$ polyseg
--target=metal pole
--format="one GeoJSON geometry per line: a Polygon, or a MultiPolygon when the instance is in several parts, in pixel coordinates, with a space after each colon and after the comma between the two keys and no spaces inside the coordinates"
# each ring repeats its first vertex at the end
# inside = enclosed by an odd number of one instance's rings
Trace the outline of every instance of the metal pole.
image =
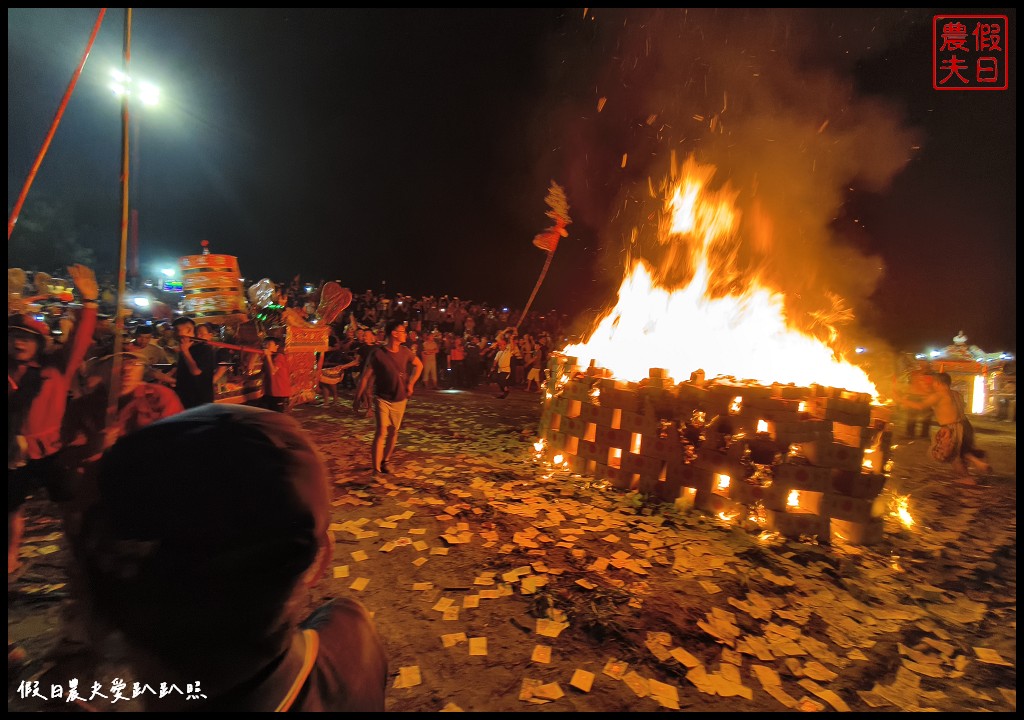
{"type": "MultiPolygon", "coordinates": [[[[112,360],[110,390],[108,401],[105,426],[109,428],[116,422],[121,386],[121,353],[123,348],[124,316],[122,309],[126,292],[126,261],[128,240],[129,196],[129,160],[130,156],[129,133],[130,128],[129,93],[122,96],[122,134],[121,181],[122,199],[117,294],[115,306],[114,356],[112,360]]],[[[125,8],[123,67],[124,74],[130,77],[131,31],[132,8],[125,8]]]]}
{"type": "Polygon", "coordinates": [[[144,113],[140,111],[134,118],[134,126],[132,134],[132,170],[130,191],[134,206],[131,210],[130,245],[130,253],[127,271],[129,285],[134,288],[138,287],[140,259],[139,254],[139,208],[141,196],[139,191],[141,170],[140,155],[140,131],[141,121],[144,113]]]}
{"type": "Polygon", "coordinates": [[[41,148],[31,169],[21,192],[9,217],[8,226],[8,241],[10,239],[24,203],[31,186],[51,143],[66,107],[83,69],[92,47],[106,12],[106,8],[101,8],[97,19],[78,67],[73,74],[67,89],[41,148]]]}

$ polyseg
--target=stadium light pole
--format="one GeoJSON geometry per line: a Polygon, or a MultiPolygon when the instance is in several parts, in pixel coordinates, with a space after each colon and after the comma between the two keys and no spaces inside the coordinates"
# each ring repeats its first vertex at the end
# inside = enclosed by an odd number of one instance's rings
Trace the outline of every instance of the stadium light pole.
{"type": "MultiPolygon", "coordinates": [[[[140,146],[139,137],[143,113],[138,111],[134,114],[133,133],[132,162],[134,170],[131,174],[130,212],[131,226],[131,266],[129,274],[133,283],[138,281],[140,257],[138,243],[138,215],[139,197],[138,193],[140,166],[140,146]]],[[[134,79],[115,67],[110,70],[111,79],[109,87],[115,96],[123,100],[127,98],[137,109],[154,107],[160,103],[160,89],[152,83],[134,79]]]]}

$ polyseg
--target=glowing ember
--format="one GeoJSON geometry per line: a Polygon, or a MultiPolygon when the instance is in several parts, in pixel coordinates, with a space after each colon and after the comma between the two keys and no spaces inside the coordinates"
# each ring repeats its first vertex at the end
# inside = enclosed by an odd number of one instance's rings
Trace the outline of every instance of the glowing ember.
{"type": "Polygon", "coordinates": [[[655,280],[663,275],[639,259],[623,279],[616,306],[599,321],[586,342],[566,347],[563,352],[578,359],[583,368],[591,363],[610,370],[620,379],[638,381],[647,378],[650,367],[665,368],[672,379],[689,378],[693,371],[703,368],[708,378],[727,376],[768,385],[776,382],[801,386],[817,384],[877,395],[876,389],[863,370],[840,357],[826,343],[791,326],[785,314],[784,295],[761,284],[755,276],[746,281],[746,287],[739,287],[734,265],[739,212],[733,208],[734,195],[705,188],[715,169],[689,162],[683,167],[682,179],[668,195],[660,241],[669,247],[665,270],[683,266],[693,271],[686,286],[669,289],[655,280]],[[730,294],[722,294],[722,288],[731,288],[730,294]]]}
{"type": "Polygon", "coordinates": [[[542,440],[540,440],[534,443],[534,447],[537,452],[542,452],[546,443],[542,440]]]}
{"type": "Polygon", "coordinates": [[[874,448],[864,449],[864,458],[862,463],[862,467],[866,470],[871,471],[874,467],[874,462],[871,456],[874,452],[874,448]]]}
{"type": "Polygon", "coordinates": [[[557,454],[553,457],[552,462],[557,465],[561,464],[563,461],[563,457],[561,454],[557,454]]]}
{"type": "Polygon", "coordinates": [[[759,420],[757,424],[757,432],[761,433],[768,432],[768,423],[763,420],[759,420]]]}
{"type": "Polygon", "coordinates": [[[730,485],[731,480],[730,476],[723,474],[715,474],[716,484],[716,489],[719,491],[723,491],[728,489],[730,485]]]}
{"type": "Polygon", "coordinates": [[[787,498],[787,506],[792,507],[799,507],[799,500],[800,494],[798,490],[791,490],[787,498]]]}
{"type": "Polygon", "coordinates": [[[892,504],[892,515],[898,519],[904,527],[909,528],[913,526],[915,522],[909,511],[909,495],[902,496],[896,495],[892,504]]]}

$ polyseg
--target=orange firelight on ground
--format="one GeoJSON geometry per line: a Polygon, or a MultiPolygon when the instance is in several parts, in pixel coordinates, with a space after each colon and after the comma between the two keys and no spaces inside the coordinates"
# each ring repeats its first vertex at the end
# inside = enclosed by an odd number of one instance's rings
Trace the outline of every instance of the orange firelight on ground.
{"type": "Polygon", "coordinates": [[[671,246],[668,256],[673,263],[685,262],[694,272],[685,287],[665,287],[657,282],[658,272],[644,260],[638,260],[628,271],[620,287],[616,306],[598,322],[586,341],[563,349],[565,355],[576,357],[583,368],[593,363],[612,372],[620,379],[636,381],[647,378],[650,367],[664,368],[672,378],[688,378],[696,369],[703,369],[709,378],[725,376],[766,385],[777,383],[805,386],[816,384],[867,393],[877,399],[877,390],[864,371],[843,358],[825,342],[792,326],[786,315],[783,294],[762,284],[755,275],[742,288],[729,283],[730,294],[710,293],[711,287],[722,287],[722,277],[732,278],[731,265],[740,213],[733,206],[734,195],[706,187],[715,169],[689,161],[683,168],[682,179],[668,194],[664,209],[669,221],[662,224],[661,244],[671,246]]]}

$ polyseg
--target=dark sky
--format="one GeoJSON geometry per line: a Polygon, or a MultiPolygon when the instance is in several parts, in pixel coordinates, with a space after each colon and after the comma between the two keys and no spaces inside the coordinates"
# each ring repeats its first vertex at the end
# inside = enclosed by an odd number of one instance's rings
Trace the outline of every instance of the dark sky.
{"type": "MultiPolygon", "coordinates": [[[[1015,55],[1010,54],[1010,89],[1004,92],[936,92],[931,87],[931,18],[938,10],[466,10],[140,9],[133,11],[130,72],[162,87],[162,106],[132,112],[138,126],[133,189],[144,270],[196,251],[204,238],[215,252],[237,255],[245,277],[336,279],[350,288],[453,295],[517,306],[525,304],[545,258],[530,240],[548,225],[544,200],[551,179],[564,186],[573,220],[535,305],[589,318],[613,299],[628,257],[658,257],[653,235],[660,203],[649,195],[669,175],[671,153],[716,166],[715,181],[736,190],[745,244],[799,313],[822,309],[837,294],[856,316],[849,333],[906,351],[947,344],[960,329],[985,351],[1016,350],[1015,55]],[[770,219],[771,242],[753,230],[753,217],[770,219]]],[[[106,88],[111,67],[121,67],[125,11],[111,8],[22,212],[23,221],[42,200],[67,208],[79,240],[111,263],[120,238],[120,105],[106,88]]],[[[8,211],[20,191],[88,40],[99,9],[8,9],[8,211]]],[[[1016,45],[1014,10],[994,10],[1009,17],[1011,54],[1016,45]]]]}

